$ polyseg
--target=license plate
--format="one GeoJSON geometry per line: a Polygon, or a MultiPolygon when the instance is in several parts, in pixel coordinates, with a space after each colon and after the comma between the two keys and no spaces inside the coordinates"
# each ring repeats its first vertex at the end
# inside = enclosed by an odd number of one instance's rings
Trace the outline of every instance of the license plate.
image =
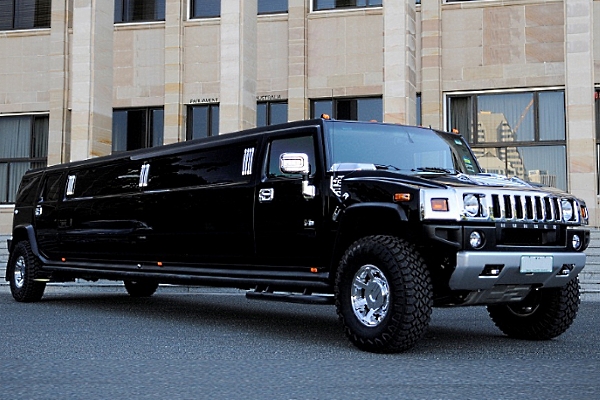
{"type": "Polygon", "coordinates": [[[553,258],[550,256],[522,256],[521,258],[520,273],[545,273],[552,272],[553,264],[553,258]]]}

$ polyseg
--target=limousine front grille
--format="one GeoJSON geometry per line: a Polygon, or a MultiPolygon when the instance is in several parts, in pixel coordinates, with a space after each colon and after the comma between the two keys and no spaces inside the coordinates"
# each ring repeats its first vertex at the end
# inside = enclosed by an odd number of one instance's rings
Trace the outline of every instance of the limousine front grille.
{"type": "Polygon", "coordinates": [[[523,221],[534,222],[558,222],[562,220],[562,211],[560,198],[553,196],[530,195],[516,194],[491,194],[492,203],[491,210],[492,218],[503,220],[523,221]]]}

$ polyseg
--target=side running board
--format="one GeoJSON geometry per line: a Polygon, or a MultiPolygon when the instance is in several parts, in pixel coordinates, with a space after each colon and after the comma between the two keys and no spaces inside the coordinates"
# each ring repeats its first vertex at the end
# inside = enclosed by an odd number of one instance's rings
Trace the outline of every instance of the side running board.
{"type": "Polygon", "coordinates": [[[316,295],[306,289],[303,293],[279,292],[275,292],[269,287],[263,290],[257,287],[254,291],[250,291],[246,292],[246,298],[254,300],[261,300],[272,301],[307,304],[328,305],[334,304],[335,300],[333,295],[321,294],[316,295]]]}

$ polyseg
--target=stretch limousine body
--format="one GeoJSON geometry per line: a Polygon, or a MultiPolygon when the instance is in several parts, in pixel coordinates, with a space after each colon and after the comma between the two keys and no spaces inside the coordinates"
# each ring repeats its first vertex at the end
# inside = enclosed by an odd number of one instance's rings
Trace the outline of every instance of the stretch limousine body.
{"type": "Polygon", "coordinates": [[[563,333],[575,318],[579,302],[578,274],[584,266],[589,236],[585,203],[571,195],[511,178],[483,173],[463,137],[420,127],[317,119],[257,129],[34,170],[24,176],[17,197],[6,277],[17,302],[41,300],[46,283],[86,279],[122,280],[130,296],[152,296],[160,283],[220,286],[246,289],[249,298],[298,302],[334,304],[350,340],[361,349],[378,352],[401,352],[413,346],[426,331],[433,306],[486,305],[495,324],[509,336],[528,339],[550,339],[563,333]]]}

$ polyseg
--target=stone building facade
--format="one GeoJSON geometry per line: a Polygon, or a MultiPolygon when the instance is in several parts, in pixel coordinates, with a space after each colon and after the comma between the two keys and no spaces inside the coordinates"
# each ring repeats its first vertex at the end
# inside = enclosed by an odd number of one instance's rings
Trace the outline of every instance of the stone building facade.
{"type": "Polygon", "coordinates": [[[27,168],[90,158],[132,148],[161,145],[207,135],[222,134],[272,122],[308,119],[326,110],[338,118],[373,119],[406,124],[420,124],[446,130],[456,129],[470,140],[483,164],[496,173],[517,173],[523,178],[564,188],[587,201],[593,226],[600,225],[598,194],[598,103],[600,88],[600,2],[589,0],[484,0],[480,1],[408,0],[95,0],[26,0],[0,11],[0,234],[10,232],[15,192],[19,177],[27,168]],[[12,13],[12,26],[2,13],[12,13]]]}

